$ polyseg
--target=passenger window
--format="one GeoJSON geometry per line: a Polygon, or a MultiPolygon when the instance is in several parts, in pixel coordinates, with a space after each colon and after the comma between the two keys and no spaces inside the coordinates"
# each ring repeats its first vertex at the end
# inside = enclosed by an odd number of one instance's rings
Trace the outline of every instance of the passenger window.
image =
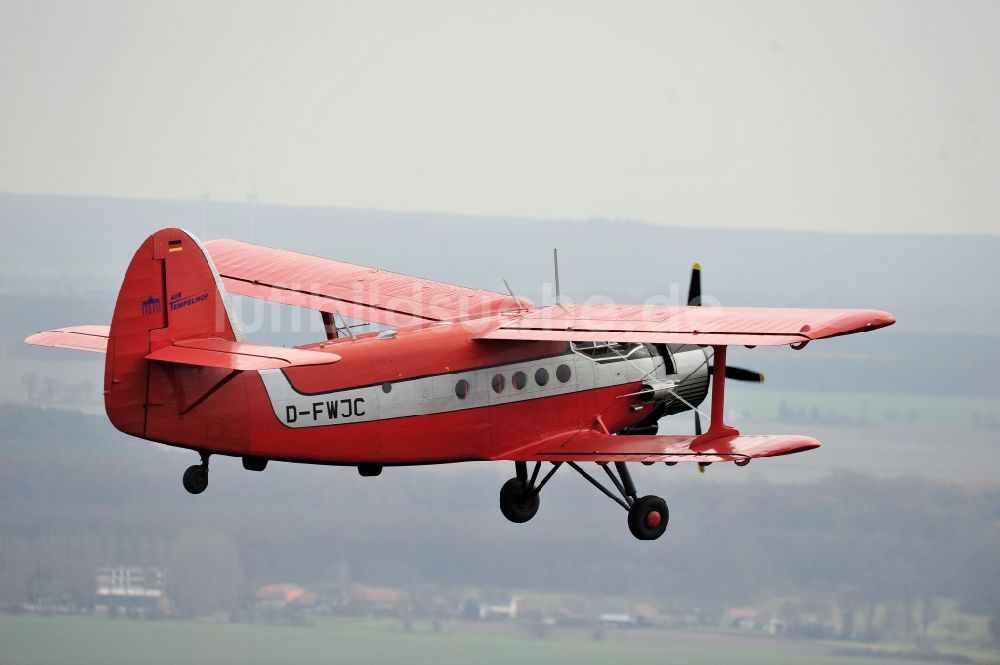
{"type": "Polygon", "coordinates": [[[516,390],[522,390],[526,387],[527,381],[527,376],[525,372],[521,371],[516,371],[512,376],[512,384],[516,390]]]}

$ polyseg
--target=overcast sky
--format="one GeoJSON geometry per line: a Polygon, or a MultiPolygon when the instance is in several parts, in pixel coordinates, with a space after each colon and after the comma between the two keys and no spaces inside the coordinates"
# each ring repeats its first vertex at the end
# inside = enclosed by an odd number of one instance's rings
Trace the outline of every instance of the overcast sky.
{"type": "Polygon", "coordinates": [[[995,232],[1000,230],[1000,2],[871,2],[342,2],[298,3],[0,2],[0,191],[176,198],[246,199],[253,191],[266,202],[530,216],[631,218],[666,224],[864,231],[995,232]]]}

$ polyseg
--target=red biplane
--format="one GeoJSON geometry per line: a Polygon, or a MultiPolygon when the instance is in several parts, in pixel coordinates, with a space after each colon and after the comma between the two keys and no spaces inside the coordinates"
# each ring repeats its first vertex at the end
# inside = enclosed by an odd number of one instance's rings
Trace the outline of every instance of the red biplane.
{"type": "Polygon", "coordinates": [[[744,435],[723,421],[725,378],[756,379],[758,374],[726,365],[726,346],[788,345],[798,350],[817,339],[877,329],[895,322],[883,311],[700,307],[700,271],[694,265],[688,306],[572,305],[537,307],[513,295],[470,289],[232,240],[201,242],[183,230],[172,228],[157,231],[140,246],[127,269],[110,326],[77,326],[29,336],[27,343],[106,353],[104,396],[107,415],[117,429],[136,437],[196,451],[202,460],[184,473],[183,486],[194,495],[207,489],[210,455],[239,456],[247,470],[262,471],[270,460],[356,466],[363,476],[378,475],[384,466],[487,460],[514,461],[515,475],[500,488],[500,509],[511,522],[527,522],[537,513],[540,491],[563,464],[575,470],[628,512],[628,527],[638,539],[657,539],[666,529],[669,512],[663,498],[638,495],[626,464],[748,462],[753,458],[791,454],[820,446],[814,438],[795,435],[744,435]],[[230,293],[321,311],[328,338],[295,349],[247,343],[229,297],[230,293]],[[656,435],[660,417],[694,410],[695,435],[656,435]],[[697,409],[711,389],[710,427],[702,433],[697,409]],[[380,324],[380,331],[357,335],[343,317],[380,324]],[[596,462],[611,480],[606,486],[582,467],[585,462],[596,462]]]}

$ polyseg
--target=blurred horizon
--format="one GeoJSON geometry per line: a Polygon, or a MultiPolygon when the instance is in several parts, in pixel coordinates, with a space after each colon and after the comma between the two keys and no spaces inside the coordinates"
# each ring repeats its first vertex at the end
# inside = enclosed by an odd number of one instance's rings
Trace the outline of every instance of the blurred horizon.
{"type": "MultiPolygon", "coordinates": [[[[817,229],[758,226],[750,228],[735,228],[723,225],[717,226],[678,223],[661,223],[641,218],[605,216],[574,217],[557,215],[549,216],[489,214],[464,211],[450,211],[430,209],[407,210],[374,206],[346,206],[327,204],[301,204],[268,200],[252,195],[241,197],[216,199],[206,195],[190,197],[154,197],[48,192],[25,192],[0,190],[0,197],[36,199],[55,199],[87,201],[110,201],[247,208],[268,207],[279,209],[304,210],[336,210],[349,213],[421,218],[433,218],[441,221],[458,220],[480,224],[516,221],[522,222],[531,221],[584,224],[591,223],[631,224],[668,229],[712,231],[722,233],[757,232],[769,232],[823,236],[838,235],[870,237],[875,236],[911,236],[925,237],[932,236],[992,237],[1000,233],[1000,226],[983,230],[921,229],[821,228],[817,229]]],[[[212,235],[202,239],[215,239],[212,235]]]]}

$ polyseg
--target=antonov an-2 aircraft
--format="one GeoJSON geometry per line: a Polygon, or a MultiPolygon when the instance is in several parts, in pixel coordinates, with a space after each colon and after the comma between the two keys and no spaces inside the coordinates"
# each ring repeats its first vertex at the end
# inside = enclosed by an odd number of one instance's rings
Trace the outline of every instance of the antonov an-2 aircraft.
{"type": "Polygon", "coordinates": [[[27,338],[27,343],[106,353],[104,396],[107,415],[116,428],[135,437],[197,451],[202,461],[184,472],[183,486],[194,495],[206,490],[211,455],[239,456],[247,470],[262,471],[270,460],[356,466],[362,475],[378,475],[384,466],[490,460],[514,462],[515,475],[500,490],[500,511],[518,524],[532,519],[539,506],[539,493],[560,467],[571,467],[627,511],[629,529],[638,539],[653,540],[663,535],[670,514],[663,498],[637,494],[627,463],[748,463],[751,459],[802,452],[820,446],[814,438],[797,435],[745,435],[723,421],[725,378],[757,380],[758,374],[726,365],[727,346],[787,345],[799,350],[815,340],[877,329],[895,323],[891,314],[875,310],[700,307],[700,272],[696,263],[687,306],[568,304],[537,307],[515,295],[471,289],[232,240],[202,242],[184,230],[167,227],[144,240],[127,268],[110,326],[87,325],[42,332],[27,338]],[[321,311],[328,338],[302,347],[286,348],[247,343],[228,294],[232,293],[321,311]],[[656,435],[661,417],[694,410],[695,435],[656,435]],[[356,334],[344,317],[379,324],[381,331],[356,334]],[[702,433],[698,408],[711,390],[710,426],[702,433]],[[584,463],[597,463],[611,482],[605,485],[585,470],[584,463]]]}

